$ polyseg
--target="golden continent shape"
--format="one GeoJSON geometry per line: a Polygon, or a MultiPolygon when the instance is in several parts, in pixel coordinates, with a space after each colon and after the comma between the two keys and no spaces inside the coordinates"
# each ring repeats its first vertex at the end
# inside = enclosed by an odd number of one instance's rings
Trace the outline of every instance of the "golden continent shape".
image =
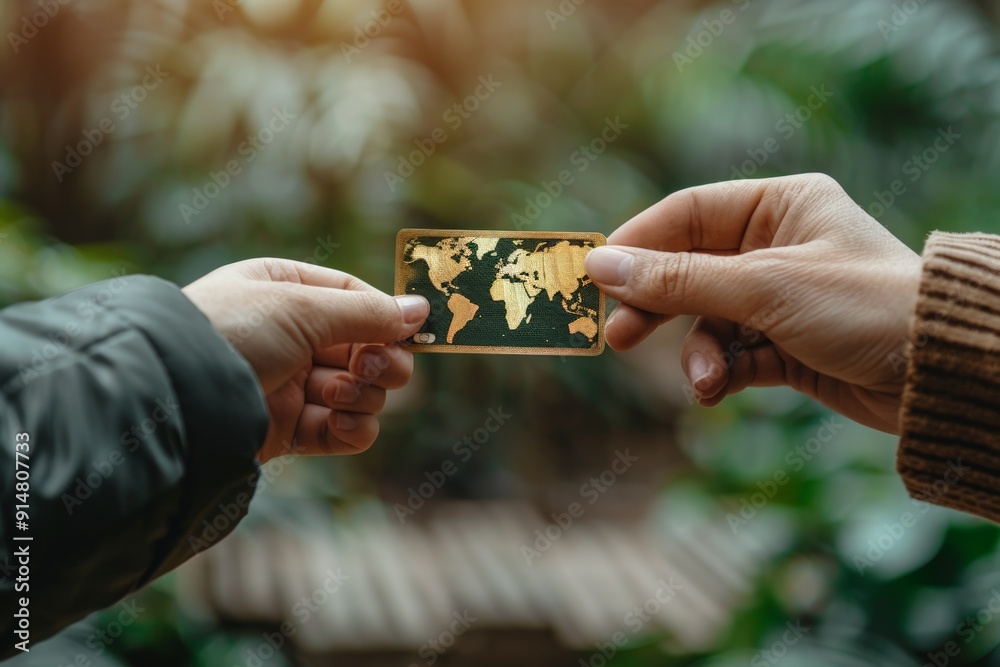
{"type": "Polygon", "coordinates": [[[450,289],[454,289],[453,281],[462,273],[472,268],[471,259],[472,250],[462,241],[469,241],[473,239],[450,238],[439,241],[435,246],[415,245],[411,252],[411,258],[407,263],[414,263],[418,261],[424,261],[428,267],[428,277],[436,289],[445,294],[450,294],[450,289]],[[457,260],[454,255],[459,255],[457,260]]]}
{"type": "Polygon", "coordinates": [[[448,308],[452,312],[453,316],[447,336],[447,343],[453,344],[455,335],[463,329],[467,324],[473,320],[480,307],[464,296],[458,293],[454,293],[449,297],[448,304],[448,308]]]}
{"type": "Polygon", "coordinates": [[[578,296],[574,298],[586,276],[584,261],[592,248],[563,241],[557,245],[532,252],[521,249],[515,250],[499,269],[497,278],[491,288],[491,298],[505,303],[507,324],[511,330],[515,330],[525,321],[528,308],[542,291],[547,292],[551,302],[559,294],[565,312],[581,316],[569,325],[570,336],[579,332],[592,339],[598,334],[596,312],[583,306],[578,296]]]}
{"type": "MultiPolygon", "coordinates": [[[[592,248],[564,241],[544,249],[540,243],[533,252],[519,247],[498,268],[497,277],[490,289],[491,299],[505,303],[505,318],[509,329],[513,331],[526,322],[528,309],[543,291],[547,292],[550,302],[560,295],[562,307],[568,314],[580,316],[568,325],[569,335],[582,334],[592,341],[598,335],[596,311],[583,305],[577,292],[586,276],[584,260],[592,248]]],[[[456,289],[453,281],[462,273],[472,268],[472,255],[481,260],[496,248],[498,238],[453,237],[440,240],[435,246],[414,245],[409,263],[424,261],[428,267],[428,276],[435,288],[449,297],[448,306],[453,315],[446,341],[452,345],[455,336],[473,319],[480,308],[465,296],[452,291],[456,289]],[[471,243],[476,244],[476,251],[472,251],[471,243]]]]}

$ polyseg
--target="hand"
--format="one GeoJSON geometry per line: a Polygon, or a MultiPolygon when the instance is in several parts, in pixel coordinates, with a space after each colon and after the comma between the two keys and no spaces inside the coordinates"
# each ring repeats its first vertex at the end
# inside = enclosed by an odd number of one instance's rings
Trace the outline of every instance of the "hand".
{"type": "Polygon", "coordinates": [[[920,283],[921,260],[854,203],[834,180],[818,174],[782,178],[714,184],[675,193],[625,224],[609,238],[610,247],[597,249],[587,258],[587,272],[604,292],[623,303],[607,321],[607,341],[617,351],[634,347],[658,326],[681,314],[699,315],[682,348],[682,366],[701,405],[712,406],[749,386],[789,385],[860,423],[896,434],[906,369],[905,356],[920,283]]]}
{"type": "Polygon", "coordinates": [[[421,297],[391,297],[345,273],[298,262],[276,259],[254,259],[222,267],[184,288],[185,294],[251,364],[265,393],[271,419],[268,435],[258,457],[262,463],[287,452],[306,455],[353,454],[371,447],[380,429],[375,415],[381,411],[386,398],[386,390],[400,388],[408,382],[413,370],[413,354],[393,344],[418,332],[429,314],[429,304],[421,297]]]}

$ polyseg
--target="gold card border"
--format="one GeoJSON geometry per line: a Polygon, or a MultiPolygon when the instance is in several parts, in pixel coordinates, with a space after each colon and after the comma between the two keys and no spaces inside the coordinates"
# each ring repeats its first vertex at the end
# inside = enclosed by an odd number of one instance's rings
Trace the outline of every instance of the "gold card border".
{"type": "MultiPolygon", "coordinates": [[[[441,238],[464,237],[555,240],[573,240],[592,241],[596,247],[607,245],[606,235],[596,232],[548,232],[530,231],[516,232],[496,230],[407,229],[399,230],[396,240],[396,272],[394,286],[395,296],[404,295],[407,281],[404,272],[403,255],[407,241],[416,237],[434,237],[441,238]]],[[[599,356],[605,351],[606,296],[599,292],[598,335],[597,340],[593,346],[586,348],[515,347],[453,345],[419,345],[403,342],[399,344],[414,353],[519,355],[554,356],[578,356],[582,357],[599,356]]]]}

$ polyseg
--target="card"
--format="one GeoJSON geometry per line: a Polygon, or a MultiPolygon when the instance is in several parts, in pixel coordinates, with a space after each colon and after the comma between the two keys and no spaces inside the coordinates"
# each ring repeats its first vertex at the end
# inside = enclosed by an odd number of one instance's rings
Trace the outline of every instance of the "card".
{"type": "Polygon", "coordinates": [[[584,259],[591,250],[606,243],[605,237],[599,233],[470,231],[464,230],[408,230],[402,230],[397,237],[395,293],[426,296],[431,305],[431,315],[423,330],[405,342],[415,352],[595,356],[604,351],[605,297],[584,272],[584,259]]]}

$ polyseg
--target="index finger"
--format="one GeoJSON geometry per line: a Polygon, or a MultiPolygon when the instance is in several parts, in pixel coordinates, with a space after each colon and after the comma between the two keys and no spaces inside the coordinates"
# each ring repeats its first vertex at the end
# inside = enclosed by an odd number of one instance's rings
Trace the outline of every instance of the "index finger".
{"type": "Polygon", "coordinates": [[[608,237],[608,244],[638,247],[667,252],[716,251],[744,252],[770,246],[779,222],[780,207],[775,206],[767,199],[778,196],[775,186],[776,178],[724,182],[689,188],[672,194],[631,219],[608,237]]]}
{"type": "Polygon", "coordinates": [[[301,281],[305,285],[354,291],[381,292],[377,288],[354,276],[342,271],[303,262],[288,260],[292,267],[297,273],[301,281]]]}
{"type": "Polygon", "coordinates": [[[224,268],[233,269],[246,276],[258,280],[269,280],[273,282],[282,282],[349,291],[368,292],[382,292],[358,278],[346,272],[309,263],[279,258],[259,258],[241,262],[224,268]]]}

